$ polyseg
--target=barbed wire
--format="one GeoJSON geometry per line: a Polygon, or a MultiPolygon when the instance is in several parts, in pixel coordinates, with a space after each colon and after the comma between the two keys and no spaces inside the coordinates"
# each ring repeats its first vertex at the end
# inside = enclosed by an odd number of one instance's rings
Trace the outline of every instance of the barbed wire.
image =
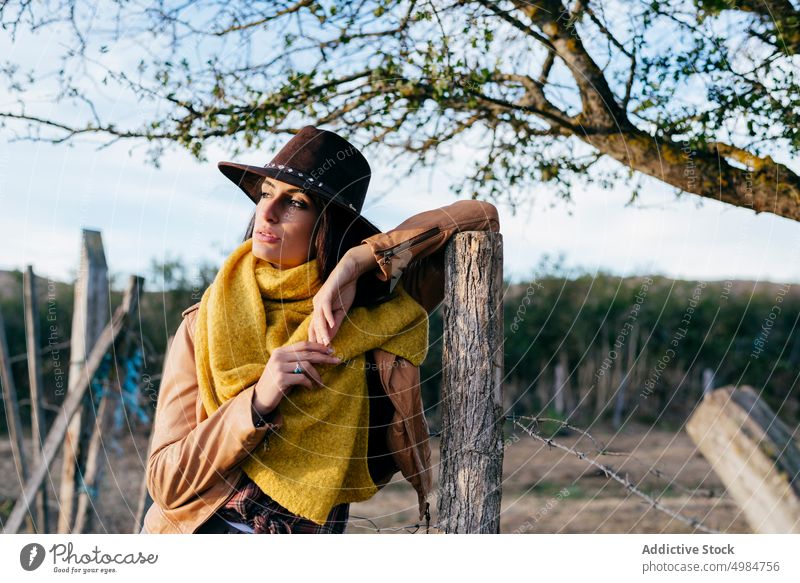
{"type": "MultiPolygon", "coordinates": [[[[533,438],[551,447],[570,453],[602,471],[605,476],[618,482],[630,492],[648,502],[650,506],[674,519],[689,525],[696,529],[707,533],[720,534],[721,532],[705,525],[699,520],[685,516],[666,507],[655,498],[642,491],[628,479],[627,475],[623,477],[608,465],[599,462],[585,453],[574,448],[557,442],[551,437],[547,437],[520,423],[520,419],[530,420],[532,425],[537,425],[537,422],[545,421],[546,418],[510,415],[505,417],[533,438]]],[[[560,420],[547,419],[547,421],[557,422],[569,427],[566,423],[560,420]]],[[[590,439],[596,444],[596,440],[590,439]]]]}
{"type": "Polygon", "coordinates": [[[598,455],[613,457],[624,457],[645,467],[648,473],[668,482],[668,485],[693,496],[710,498],[726,496],[725,489],[717,490],[713,488],[691,488],[684,486],[678,482],[677,477],[672,475],[640,458],[631,452],[617,451],[611,451],[601,442],[587,431],[560,419],[534,416],[504,415],[506,421],[527,420],[538,426],[539,423],[555,423],[560,425],[557,429],[565,428],[580,434],[592,442],[598,455]]]}
{"type": "MultiPolygon", "coordinates": [[[[534,439],[551,448],[555,448],[573,455],[579,459],[596,468],[607,478],[618,482],[630,493],[644,500],[652,508],[702,532],[718,534],[722,532],[705,525],[702,521],[669,509],[660,502],[660,496],[651,496],[640,489],[638,485],[630,480],[627,473],[623,476],[611,466],[600,462],[588,453],[557,441],[554,437],[543,434],[539,426],[547,422],[556,426],[550,433],[554,435],[562,429],[568,429],[586,438],[594,446],[596,456],[623,457],[646,467],[648,473],[693,496],[714,497],[723,493],[712,489],[688,488],[678,483],[677,478],[639,458],[630,452],[612,450],[586,430],[560,419],[535,416],[510,414],[502,416],[501,421],[508,421],[534,439]]],[[[349,522],[354,527],[377,533],[392,533],[405,532],[409,534],[417,534],[422,528],[426,534],[447,533],[446,529],[439,524],[430,522],[430,512],[425,514],[427,520],[400,526],[380,526],[373,518],[351,515],[349,522]]],[[[429,431],[430,436],[440,436],[442,431],[429,431]]]]}
{"type": "MultiPolygon", "coordinates": [[[[418,523],[396,527],[382,527],[376,524],[374,520],[367,517],[355,516],[350,516],[350,520],[363,520],[369,522],[372,526],[370,530],[378,533],[387,532],[396,532],[405,531],[411,534],[415,534],[422,528],[426,528],[426,533],[426,534],[430,534],[429,529],[434,529],[440,533],[446,532],[436,524],[429,524],[427,529],[425,524],[418,523]]],[[[368,528],[363,526],[353,525],[359,528],[368,528]]]]}
{"type": "MultiPolygon", "coordinates": [[[[613,451],[587,431],[560,419],[509,414],[503,417],[503,421],[509,421],[535,439],[551,448],[556,448],[571,454],[595,467],[607,477],[619,483],[632,494],[645,500],[649,506],[702,532],[720,534],[720,531],[707,526],[701,521],[676,512],[664,506],[658,499],[644,492],[626,476],[621,476],[615,469],[592,458],[586,453],[558,442],[552,437],[545,436],[537,429],[541,423],[553,423],[558,425],[555,431],[565,428],[584,436],[592,443],[598,456],[622,457],[647,467],[647,472],[675,487],[693,496],[710,497],[721,497],[725,492],[712,489],[688,488],[678,483],[677,478],[637,457],[631,452],[613,451]],[[522,421],[527,421],[531,425],[525,426],[522,421]]],[[[389,532],[407,532],[414,535],[422,528],[426,528],[426,534],[432,529],[439,533],[447,532],[437,524],[424,524],[420,523],[391,527],[381,527],[371,518],[359,516],[350,516],[351,520],[364,521],[372,526],[353,525],[376,533],[389,532]]],[[[441,431],[431,431],[430,436],[440,436],[441,431]]]]}

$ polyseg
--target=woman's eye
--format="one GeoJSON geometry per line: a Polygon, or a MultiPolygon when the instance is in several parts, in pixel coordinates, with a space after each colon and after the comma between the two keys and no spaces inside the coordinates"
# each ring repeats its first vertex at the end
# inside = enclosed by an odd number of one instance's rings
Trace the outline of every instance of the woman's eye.
{"type": "MultiPolygon", "coordinates": [[[[303,201],[299,199],[290,199],[289,204],[298,208],[303,209],[307,208],[307,204],[303,201]]],[[[273,197],[272,193],[266,192],[262,192],[260,196],[262,198],[273,197]]]]}

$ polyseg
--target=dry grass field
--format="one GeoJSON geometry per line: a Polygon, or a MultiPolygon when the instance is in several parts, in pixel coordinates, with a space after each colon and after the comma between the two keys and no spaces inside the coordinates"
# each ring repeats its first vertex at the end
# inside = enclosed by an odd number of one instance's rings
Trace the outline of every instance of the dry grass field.
{"type": "MultiPolygon", "coordinates": [[[[523,433],[507,434],[505,451],[501,527],[502,533],[692,533],[691,527],[649,507],[640,497],[629,495],[623,487],[575,456],[544,445],[523,433]]],[[[729,533],[749,532],[746,522],[731,499],[725,496],[722,485],[686,435],[640,427],[617,435],[601,432],[594,434],[609,450],[633,452],[637,459],[603,456],[600,461],[618,470],[648,494],[661,496],[662,503],[670,509],[700,520],[709,527],[729,533]],[[671,484],[647,471],[652,466],[677,479],[671,484]],[[692,493],[685,488],[704,490],[692,493]]],[[[107,451],[113,465],[105,470],[103,486],[96,502],[99,518],[92,532],[130,533],[146,456],[147,438],[144,434],[128,434],[118,438],[118,449],[107,451]]],[[[393,481],[367,502],[352,504],[347,533],[397,532],[399,527],[416,524],[416,493],[398,472],[393,481]]],[[[0,517],[6,518],[21,488],[14,466],[9,443],[0,441],[0,517]]],[[[47,480],[50,491],[49,503],[55,514],[61,459],[59,455],[47,480]]],[[[557,437],[559,442],[588,453],[594,449],[588,440],[575,435],[557,437]]],[[[434,476],[438,474],[438,439],[432,438],[434,476]]],[[[436,501],[431,499],[432,524],[437,523],[436,501]]],[[[405,530],[424,534],[424,528],[405,530]]]]}

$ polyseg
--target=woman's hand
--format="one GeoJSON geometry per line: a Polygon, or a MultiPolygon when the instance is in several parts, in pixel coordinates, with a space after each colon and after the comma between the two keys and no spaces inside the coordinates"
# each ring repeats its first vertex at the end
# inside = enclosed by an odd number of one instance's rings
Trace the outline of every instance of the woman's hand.
{"type": "Polygon", "coordinates": [[[311,321],[309,328],[309,341],[329,345],[339,328],[354,300],[358,278],[376,264],[374,257],[366,243],[349,250],[341,259],[313,299],[313,309],[311,321]]]}
{"type": "Polygon", "coordinates": [[[273,351],[255,388],[252,406],[262,416],[274,409],[294,385],[301,385],[311,387],[315,384],[322,387],[322,378],[311,363],[324,364],[341,364],[341,359],[327,352],[329,348],[318,343],[307,341],[301,341],[285,346],[281,346],[273,351]],[[296,374],[293,369],[299,364],[303,372],[296,374]]]}

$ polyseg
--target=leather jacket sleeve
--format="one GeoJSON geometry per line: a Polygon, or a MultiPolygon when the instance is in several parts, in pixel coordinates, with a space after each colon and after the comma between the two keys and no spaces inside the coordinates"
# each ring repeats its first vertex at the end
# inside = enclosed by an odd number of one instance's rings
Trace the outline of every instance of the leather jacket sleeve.
{"type": "Polygon", "coordinates": [[[390,231],[373,235],[360,241],[370,246],[378,266],[374,273],[382,281],[390,281],[390,292],[402,276],[405,290],[430,313],[442,301],[444,292],[444,253],[446,245],[456,232],[488,230],[498,232],[500,228],[497,208],[489,202],[473,200],[462,200],[443,207],[419,213],[409,218],[390,231]]]}
{"type": "Polygon", "coordinates": [[[265,437],[268,432],[281,425],[282,419],[279,412],[272,423],[257,428],[253,423],[252,404],[255,385],[249,387],[227,401],[209,417],[198,396],[198,385],[195,367],[193,333],[196,310],[184,317],[171,344],[165,365],[160,389],[147,468],[147,487],[154,501],[164,509],[175,509],[224,478],[225,473],[242,461],[265,437]]]}

